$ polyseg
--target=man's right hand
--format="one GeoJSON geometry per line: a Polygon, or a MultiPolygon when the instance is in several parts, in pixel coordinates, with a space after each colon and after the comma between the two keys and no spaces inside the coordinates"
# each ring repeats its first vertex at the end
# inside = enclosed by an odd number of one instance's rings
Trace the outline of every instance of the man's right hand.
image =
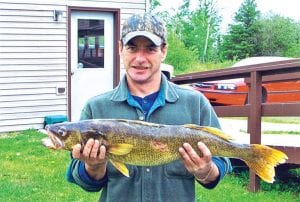
{"type": "Polygon", "coordinates": [[[106,157],[105,159],[106,153],[106,149],[104,145],[100,145],[99,141],[91,138],[92,139],[89,139],[84,147],[82,145],[78,144],[73,147],[72,154],[73,157],[82,161],[85,163],[85,168],[90,177],[96,180],[99,180],[104,177],[106,170],[106,157]]]}

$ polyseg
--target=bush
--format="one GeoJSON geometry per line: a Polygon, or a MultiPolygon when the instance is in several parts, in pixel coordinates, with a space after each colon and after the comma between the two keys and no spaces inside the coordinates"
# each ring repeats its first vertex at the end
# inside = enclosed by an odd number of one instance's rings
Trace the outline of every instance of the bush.
{"type": "Polygon", "coordinates": [[[173,65],[175,69],[175,72],[183,72],[187,69],[189,69],[194,66],[198,64],[197,53],[197,51],[192,49],[188,49],[181,40],[177,37],[175,33],[170,32],[168,36],[168,54],[165,63],[173,65]]]}

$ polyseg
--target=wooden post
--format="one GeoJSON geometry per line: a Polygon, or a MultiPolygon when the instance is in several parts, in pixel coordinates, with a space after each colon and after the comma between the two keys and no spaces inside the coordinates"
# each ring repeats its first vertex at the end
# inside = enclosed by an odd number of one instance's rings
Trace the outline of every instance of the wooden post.
{"type": "MultiPolygon", "coordinates": [[[[260,144],[261,142],[261,123],[262,107],[261,102],[262,104],[262,79],[261,72],[253,71],[255,72],[251,72],[250,93],[250,111],[249,116],[248,123],[250,134],[250,144],[260,144]]],[[[255,173],[250,170],[250,183],[248,189],[253,192],[258,191],[260,187],[260,183],[259,185],[260,180],[255,174],[255,173]]]]}

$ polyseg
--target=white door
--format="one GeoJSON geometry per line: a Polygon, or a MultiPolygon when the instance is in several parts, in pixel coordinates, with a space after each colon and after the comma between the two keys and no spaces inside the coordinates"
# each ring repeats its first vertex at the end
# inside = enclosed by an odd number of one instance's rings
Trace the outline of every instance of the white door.
{"type": "Polygon", "coordinates": [[[91,97],[112,89],[113,87],[113,59],[114,53],[113,46],[114,42],[113,17],[113,13],[103,12],[73,11],[71,14],[71,120],[74,121],[79,120],[81,111],[85,103],[91,97]]]}

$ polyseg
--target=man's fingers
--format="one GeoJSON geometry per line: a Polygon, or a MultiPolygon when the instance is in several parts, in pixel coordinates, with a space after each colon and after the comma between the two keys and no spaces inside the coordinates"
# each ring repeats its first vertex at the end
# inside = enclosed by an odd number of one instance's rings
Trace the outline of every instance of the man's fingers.
{"type": "Polygon", "coordinates": [[[202,142],[198,142],[198,147],[203,156],[201,157],[204,161],[208,162],[206,161],[210,161],[211,157],[211,153],[207,146],[202,142]]]}
{"type": "Polygon", "coordinates": [[[89,158],[90,156],[91,151],[93,147],[95,140],[91,138],[87,141],[87,142],[85,146],[84,145],[83,154],[84,158],[89,158]]]}
{"type": "Polygon", "coordinates": [[[186,143],[185,144],[184,142],[183,147],[187,153],[189,157],[194,164],[198,164],[200,160],[200,158],[198,154],[196,152],[192,147],[190,144],[186,143]]]}
{"type": "Polygon", "coordinates": [[[86,161],[86,160],[91,159],[91,160],[96,159],[101,160],[105,160],[106,153],[106,149],[104,145],[100,145],[100,144],[99,140],[95,140],[91,138],[91,139],[88,140],[84,147],[82,145],[78,144],[77,144],[73,147],[72,154],[73,157],[78,159],[86,161]]]}
{"type": "Polygon", "coordinates": [[[98,158],[102,160],[104,160],[106,155],[106,147],[103,145],[101,145],[100,148],[100,152],[98,158]]]}
{"type": "Polygon", "coordinates": [[[183,147],[180,147],[179,150],[179,152],[184,160],[188,160],[189,158],[189,156],[183,147]]]}
{"type": "Polygon", "coordinates": [[[192,160],[187,152],[184,147],[180,147],[179,149],[179,153],[181,154],[183,161],[185,165],[188,170],[192,170],[194,166],[194,164],[192,160]]]}
{"type": "Polygon", "coordinates": [[[73,158],[75,158],[80,159],[81,157],[81,145],[79,144],[77,144],[73,146],[72,154],[73,158]]]}
{"type": "Polygon", "coordinates": [[[98,140],[94,140],[94,144],[93,144],[91,149],[90,156],[88,157],[96,159],[98,155],[99,147],[100,145],[98,140]]]}

